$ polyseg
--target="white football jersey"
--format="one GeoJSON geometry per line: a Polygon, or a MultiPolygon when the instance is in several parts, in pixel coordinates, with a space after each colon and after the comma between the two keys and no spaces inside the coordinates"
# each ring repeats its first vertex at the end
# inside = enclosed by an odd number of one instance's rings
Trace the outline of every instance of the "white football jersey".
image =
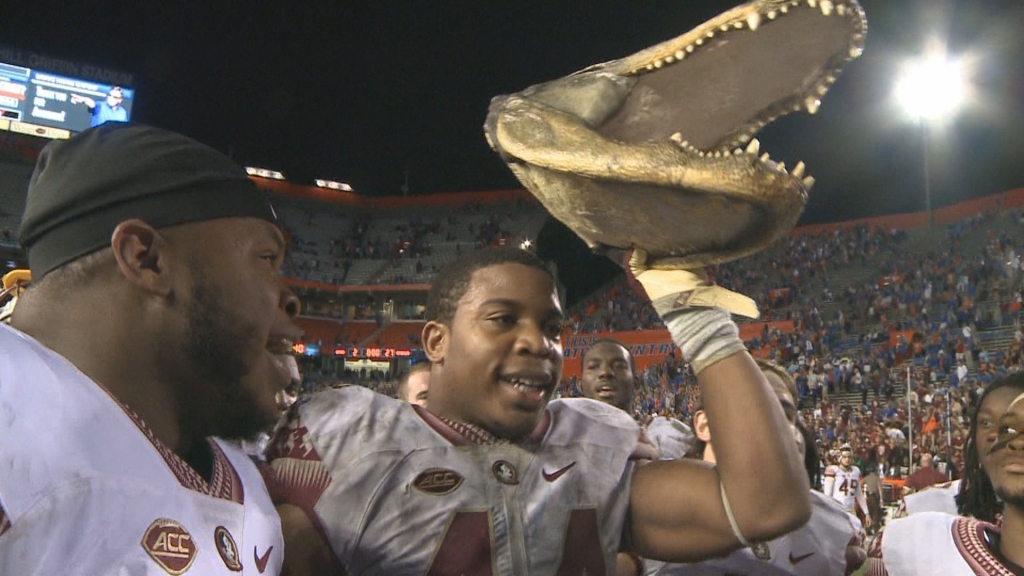
{"type": "Polygon", "coordinates": [[[940,512],[945,514],[954,515],[958,514],[955,498],[959,492],[961,481],[957,480],[951,482],[930,486],[919,492],[904,496],[900,516],[924,512],[940,512]]]}
{"type": "Polygon", "coordinates": [[[921,512],[904,518],[891,521],[873,542],[869,554],[868,567],[864,574],[871,576],[975,576],[979,575],[998,576],[1012,576],[1016,574],[991,551],[989,540],[992,535],[998,535],[999,531],[996,526],[971,518],[932,512],[921,512]]]}
{"type": "Polygon", "coordinates": [[[648,424],[645,429],[647,437],[658,451],[661,460],[672,460],[683,459],[691,448],[695,437],[691,427],[679,420],[659,416],[655,416],[648,424]]]}
{"type": "MultiPolygon", "coordinates": [[[[847,573],[847,546],[862,546],[860,520],[845,512],[834,500],[816,491],[811,491],[812,515],[807,524],[798,530],[766,543],[738,550],[726,557],[692,564],[662,564],[646,561],[649,575],[668,576],[705,575],[709,576],[748,575],[779,576],[795,575],[808,576],[840,576],[847,573]]],[[[858,567],[850,566],[851,571],[858,567]]]]}
{"type": "Polygon", "coordinates": [[[204,575],[278,575],[283,559],[283,542],[279,520],[257,468],[238,448],[226,442],[210,440],[215,462],[212,481],[207,482],[157,439],[136,415],[66,360],[33,339],[9,327],[0,325],[0,458],[0,574],[24,576],[62,576],[199,574],[204,575]]]}
{"type": "Polygon", "coordinates": [[[303,509],[325,537],[348,576],[374,575],[575,576],[613,573],[627,512],[634,458],[654,458],[653,449],[641,454],[638,425],[624,412],[597,401],[583,399],[553,400],[548,406],[541,426],[525,441],[488,443],[487,433],[442,420],[422,409],[357,386],[325,391],[297,403],[272,440],[268,459],[285,500],[303,509]]]}
{"type": "Polygon", "coordinates": [[[837,465],[829,465],[825,471],[823,481],[823,493],[839,502],[846,511],[855,515],[858,506],[862,513],[867,513],[866,497],[862,489],[861,472],[857,466],[852,466],[848,471],[837,465]]]}

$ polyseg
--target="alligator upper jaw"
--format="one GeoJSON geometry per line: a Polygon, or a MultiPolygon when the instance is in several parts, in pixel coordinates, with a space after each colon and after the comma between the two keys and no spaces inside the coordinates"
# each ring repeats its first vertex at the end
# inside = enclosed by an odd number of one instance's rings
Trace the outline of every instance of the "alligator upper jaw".
{"type": "MultiPolygon", "coordinates": [[[[550,210],[591,244],[621,245],[622,239],[602,237],[603,221],[584,223],[595,231],[589,235],[567,220],[586,216],[559,213],[564,207],[552,206],[552,194],[563,196],[586,179],[587,194],[634,193],[638,190],[667,189],[698,195],[711,194],[754,205],[764,218],[785,215],[763,238],[752,238],[742,223],[713,242],[717,254],[708,261],[723,261],[748,253],[751,243],[772,240],[794,224],[813,181],[798,162],[791,171],[761,154],[754,133],[783,115],[802,110],[814,113],[844,64],[862,53],[867,21],[856,0],[759,0],[735,8],[682,35],[622,59],[592,66],[575,74],[492,100],[485,129],[489,141],[523,182],[550,210]]],[[[674,257],[705,250],[700,246],[665,247],[674,257]]],[[[752,215],[748,228],[760,218],[752,215]]]]}

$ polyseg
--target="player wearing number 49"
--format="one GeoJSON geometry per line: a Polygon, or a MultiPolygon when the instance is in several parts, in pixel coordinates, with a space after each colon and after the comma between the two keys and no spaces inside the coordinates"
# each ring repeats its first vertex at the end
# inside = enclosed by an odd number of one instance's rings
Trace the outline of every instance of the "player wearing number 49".
{"type": "Polygon", "coordinates": [[[840,450],[839,465],[831,465],[825,470],[823,484],[823,491],[825,495],[833,498],[839,502],[848,513],[854,514],[863,519],[867,517],[867,505],[866,496],[861,488],[861,472],[859,468],[852,464],[852,449],[848,444],[844,444],[840,450]]]}
{"type": "Polygon", "coordinates": [[[429,296],[422,341],[431,366],[429,403],[424,409],[356,387],[325,391],[295,405],[273,439],[269,454],[286,542],[285,574],[578,576],[613,574],[618,550],[624,548],[645,557],[670,561],[690,561],[728,553],[749,540],[765,541],[803,525],[810,512],[808,481],[775,394],[743,346],[727,310],[687,306],[664,291],[691,272],[675,271],[655,286],[638,256],[630,268],[651,296],[663,296],[659,313],[695,370],[716,435],[717,469],[694,461],[659,461],[636,467],[635,460],[656,458],[633,419],[618,409],[590,399],[550,400],[561,374],[563,316],[552,274],[542,261],[526,251],[491,248],[465,255],[438,274],[429,296]]]}

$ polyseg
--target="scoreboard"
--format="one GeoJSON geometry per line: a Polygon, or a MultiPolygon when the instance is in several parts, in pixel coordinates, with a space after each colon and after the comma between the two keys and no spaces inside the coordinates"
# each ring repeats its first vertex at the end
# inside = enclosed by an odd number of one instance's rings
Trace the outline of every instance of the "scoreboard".
{"type": "Polygon", "coordinates": [[[129,122],[135,91],[129,87],[103,83],[55,74],[36,69],[0,61],[0,129],[13,132],[53,139],[66,139],[79,132],[108,121],[129,122]]]}
{"type": "MultiPolygon", "coordinates": [[[[333,349],[333,356],[342,358],[380,360],[404,359],[413,358],[413,350],[384,347],[341,347],[333,349]]],[[[322,352],[327,354],[329,350],[322,350],[318,344],[300,342],[293,345],[293,352],[300,355],[311,356],[319,356],[322,352]]]]}

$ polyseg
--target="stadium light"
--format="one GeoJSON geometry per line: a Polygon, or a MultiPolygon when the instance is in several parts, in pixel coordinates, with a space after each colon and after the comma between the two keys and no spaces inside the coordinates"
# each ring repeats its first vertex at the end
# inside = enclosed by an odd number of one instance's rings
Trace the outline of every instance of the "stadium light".
{"type": "Polygon", "coordinates": [[[525,239],[521,244],[520,247],[525,250],[527,250],[531,247],[532,243],[529,239],[525,239]]]}
{"type": "Polygon", "coordinates": [[[347,183],[334,181],[332,180],[316,179],[315,182],[316,186],[328,189],[349,192],[353,192],[351,185],[347,183]]]}
{"type": "Polygon", "coordinates": [[[930,125],[954,116],[964,101],[967,87],[962,61],[948,58],[943,50],[932,50],[929,54],[917,61],[908,63],[897,80],[895,87],[895,96],[898,103],[919,125],[922,139],[925,203],[928,228],[934,225],[931,201],[929,159],[930,125]]]}
{"type": "Polygon", "coordinates": [[[246,166],[245,169],[247,174],[251,176],[255,176],[270,179],[281,180],[285,180],[285,176],[281,172],[257,167],[246,166]]]}

